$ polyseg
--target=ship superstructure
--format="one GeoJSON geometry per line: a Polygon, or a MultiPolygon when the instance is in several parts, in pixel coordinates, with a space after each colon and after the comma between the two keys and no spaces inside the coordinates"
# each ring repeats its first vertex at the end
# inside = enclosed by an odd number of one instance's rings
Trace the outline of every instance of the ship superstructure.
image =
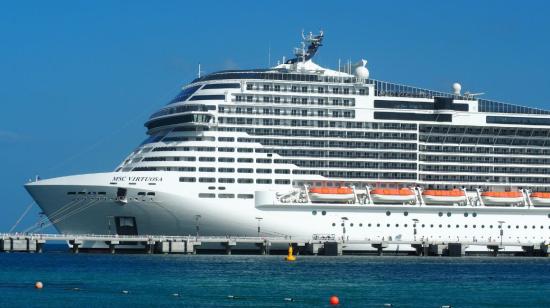
{"type": "Polygon", "coordinates": [[[264,69],[220,71],[195,79],[145,123],[148,136],[113,172],[71,176],[32,182],[25,186],[59,231],[69,233],[163,234],[168,235],[194,234],[198,230],[205,235],[258,235],[261,226],[261,235],[312,237],[324,236],[357,239],[410,239],[418,237],[429,239],[498,239],[504,229],[507,240],[545,241],[550,239],[550,111],[480,99],[475,95],[461,92],[461,86],[455,83],[451,94],[371,79],[365,60],[338,70],[323,68],[311,60],[323,42],[324,34],[304,36],[304,45],[296,50],[296,57],[272,68],[264,69]]]}

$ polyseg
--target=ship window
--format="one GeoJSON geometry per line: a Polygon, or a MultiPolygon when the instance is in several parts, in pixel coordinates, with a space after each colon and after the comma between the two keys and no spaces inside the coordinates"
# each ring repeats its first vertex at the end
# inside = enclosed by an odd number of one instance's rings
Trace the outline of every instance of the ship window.
{"type": "Polygon", "coordinates": [[[235,169],[233,168],[218,168],[218,172],[228,173],[235,172],[235,169]]]}
{"type": "Polygon", "coordinates": [[[390,224],[387,224],[387,227],[390,227],[390,224]]]}
{"type": "Polygon", "coordinates": [[[271,184],[272,182],[272,180],[270,179],[256,179],[256,183],[259,184],[271,184]]]}
{"type": "Polygon", "coordinates": [[[253,159],[251,158],[239,158],[236,160],[240,163],[252,163],[253,161],[253,159]]]}
{"type": "Polygon", "coordinates": [[[215,158],[213,157],[199,157],[199,161],[204,162],[214,162],[215,160],[215,158]]]}
{"type": "Polygon", "coordinates": [[[234,152],[235,150],[234,148],[228,147],[219,147],[218,150],[220,152],[234,152]]]}
{"type": "Polygon", "coordinates": [[[464,217],[468,217],[468,213],[466,211],[464,214],[464,217]]]}
{"type": "Polygon", "coordinates": [[[148,192],[147,195],[150,196],[155,196],[155,192],[148,192]]]}
{"type": "Polygon", "coordinates": [[[275,184],[290,184],[290,180],[286,179],[275,179],[275,184]]]}
{"type": "Polygon", "coordinates": [[[380,227],[380,224],[379,223],[375,226],[380,227]]]}
{"type": "Polygon", "coordinates": [[[473,212],[475,213],[472,213],[473,218],[474,217],[477,217],[477,213],[473,212]]]}
{"type": "Polygon", "coordinates": [[[215,194],[213,193],[199,193],[199,198],[215,198],[215,194]]]}
{"type": "Polygon", "coordinates": [[[240,173],[253,173],[253,169],[251,168],[239,168],[236,170],[240,173]]]}
{"type": "Polygon", "coordinates": [[[327,212],[326,211],[322,211],[322,215],[325,216],[327,212]]]}
{"type": "Polygon", "coordinates": [[[218,137],[218,141],[223,142],[234,142],[235,138],[234,140],[234,137],[218,137]]]}
{"type": "Polygon", "coordinates": [[[452,213],[451,215],[451,212],[447,212],[447,216],[450,217],[451,217],[452,213]]]}
{"type": "Polygon", "coordinates": [[[409,213],[406,211],[402,214],[404,214],[404,216],[408,216],[409,213]]]}
{"type": "Polygon", "coordinates": [[[199,178],[199,182],[204,183],[213,183],[215,182],[215,178],[199,178]]]}
{"type": "Polygon", "coordinates": [[[407,226],[408,228],[408,224],[404,224],[405,229],[407,226]]]}
{"type": "Polygon", "coordinates": [[[389,212],[388,210],[386,213],[386,216],[390,216],[391,214],[390,210],[389,212]]]}
{"type": "Polygon", "coordinates": [[[210,89],[227,89],[236,88],[240,88],[240,84],[238,83],[220,83],[216,84],[210,84],[204,85],[203,90],[210,89]]]}
{"type": "Polygon", "coordinates": [[[138,192],[137,195],[140,196],[145,196],[146,195],[145,192],[138,192]]]}
{"type": "Polygon", "coordinates": [[[223,100],[225,99],[225,95],[195,95],[188,100],[190,101],[209,100],[223,100]]]}
{"type": "Polygon", "coordinates": [[[253,179],[247,178],[240,178],[236,181],[241,184],[246,184],[253,183],[253,179]]]}
{"type": "Polygon", "coordinates": [[[234,158],[230,157],[219,157],[218,160],[218,162],[234,162],[235,160],[234,158]]]}
{"type": "Polygon", "coordinates": [[[256,169],[256,173],[267,174],[273,173],[272,172],[272,170],[270,169],[258,169],[260,168],[256,169]]]}
{"type": "Polygon", "coordinates": [[[194,177],[180,177],[179,180],[181,182],[196,182],[196,178],[194,177]]]}
{"type": "Polygon", "coordinates": [[[443,215],[442,211],[441,213],[440,211],[438,214],[439,217],[442,217],[443,215]]]}
{"type": "Polygon", "coordinates": [[[237,197],[241,199],[253,199],[254,195],[252,194],[238,194],[237,197]]]}
{"type": "Polygon", "coordinates": [[[218,178],[218,182],[221,183],[234,183],[235,181],[235,179],[233,178],[218,178]]]}
{"type": "Polygon", "coordinates": [[[337,225],[334,223],[332,223],[332,226],[335,227],[337,225]]]}
{"type": "Polygon", "coordinates": [[[437,227],[442,228],[442,224],[438,224],[440,225],[437,227]]]}
{"type": "Polygon", "coordinates": [[[218,194],[218,198],[235,198],[235,195],[233,194],[218,194]]]}
{"type": "Polygon", "coordinates": [[[211,190],[215,190],[215,186],[209,186],[208,189],[211,190]]]}
{"type": "Polygon", "coordinates": [[[75,192],[67,192],[67,195],[74,195],[77,193],[75,192]]]}
{"type": "Polygon", "coordinates": [[[312,211],[312,215],[317,215],[317,211],[313,210],[315,211],[312,211]]]}
{"type": "Polygon", "coordinates": [[[215,172],[215,168],[213,167],[199,167],[199,171],[202,172],[215,172]]]}

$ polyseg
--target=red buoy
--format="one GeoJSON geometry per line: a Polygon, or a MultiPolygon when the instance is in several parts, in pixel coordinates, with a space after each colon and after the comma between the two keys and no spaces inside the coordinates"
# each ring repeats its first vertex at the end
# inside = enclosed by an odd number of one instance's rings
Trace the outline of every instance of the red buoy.
{"type": "Polygon", "coordinates": [[[339,305],[339,298],[336,296],[331,296],[329,301],[331,305],[339,305]]]}

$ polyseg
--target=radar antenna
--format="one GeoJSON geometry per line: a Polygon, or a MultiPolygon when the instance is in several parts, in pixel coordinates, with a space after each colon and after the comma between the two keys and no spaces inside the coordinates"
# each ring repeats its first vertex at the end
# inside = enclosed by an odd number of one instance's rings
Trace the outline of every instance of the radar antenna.
{"type": "Polygon", "coordinates": [[[286,64],[291,64],[296,63],[301,61],[304,62],[310,60],[316,53],[320,46],[322,46],[322,42],[324,35],[322,29],[319,34],[315,35],[311,32],[306,36],[302,30],[302,39],[303,39],[301,48],[295,48],[294,51],[296,57],[287,61],[286,64]],[[308,46],[306,51],[305,46],[307,42],[308,46]]]}

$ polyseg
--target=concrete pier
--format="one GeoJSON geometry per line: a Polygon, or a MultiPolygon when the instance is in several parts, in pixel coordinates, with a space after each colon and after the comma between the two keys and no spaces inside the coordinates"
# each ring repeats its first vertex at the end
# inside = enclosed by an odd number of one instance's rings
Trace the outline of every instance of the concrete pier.
{"type": "Polygon", "coordinates": [[[237,237],[223,236],[219,237],[207,236],[198,237],[194,236],[187,236],[135,235],[130,236],[118,235],[67,235],[45,234],[0,234],[0,252],[42,252],[45,244],[52,241],[65,242],[73,253],[92,250],[99,250],[111,253],[134,252],[166,254],[191,254],[215,252],[221,252],[229,255],[235,252],[241,253],[267,255],[272,253],[284,254],[291,244],[296,254],[339,256],[345,254],[379,255],[390,254],[429,256],[445,256],[490,255],[495,256],[502,254],[533,257],[538,256],[548,257],[550,250],[547,242],[495,242],[465,241],[455,242],[433,241],[371,240],[353,240],[299,239],[287,237],[237,237]],[[87,244],[94,244],[93,248],[87,244]]]}

